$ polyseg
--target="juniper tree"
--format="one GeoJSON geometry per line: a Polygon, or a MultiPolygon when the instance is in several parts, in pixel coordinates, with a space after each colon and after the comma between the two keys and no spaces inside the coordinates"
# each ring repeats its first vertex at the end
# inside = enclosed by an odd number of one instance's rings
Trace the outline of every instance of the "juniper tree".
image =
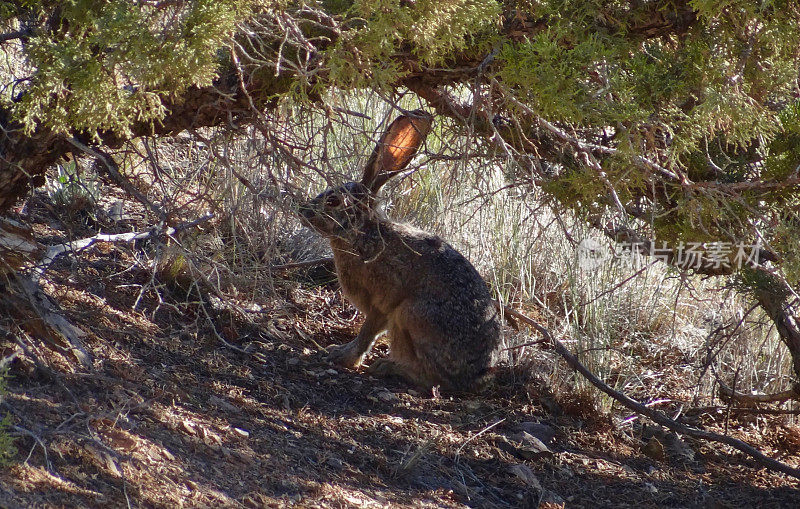
{"type": "Polygon", "coordinates": [[[502,154],[514,164],[506,177],[517,185],[542,188],[556,209],[568,210],[614,239],[636,243],[644,252],[652,252],[651,240],[671,247],[662,254],[667,263],[695,272],[727,277],[761,304],[790,350],[800,379],[800,334],[797,293],[800,282],[800,6],[793,1],[709,0],[602,1],[598,0],[485,1],[481,0],[331,0],[327,1],[185,0],[20,0],[0,4],[5,33],[0,36],[6,60],[0,119],[0,209],[7,209],[59,159],[81,145],[112,148],[140,135],[171,135],[188,128],[251,122],[262,112],[289,100],[306,108],[323,108],[329,91],[372,89],[388,95],[412,91],[433,110],[478,136],[485,154],[502,154]],[[760,246],[746,264],[729,251],[721,264],[718,248],[722,246],[760,246]],[[689,263],[675,247],[695,245],[700,255],[689,263]]]}

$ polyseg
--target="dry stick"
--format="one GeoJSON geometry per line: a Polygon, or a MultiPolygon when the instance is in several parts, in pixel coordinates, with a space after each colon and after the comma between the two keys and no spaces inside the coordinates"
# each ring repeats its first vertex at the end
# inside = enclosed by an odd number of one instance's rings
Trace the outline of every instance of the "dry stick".
{"type": "Polygon", "coordinates": [[[82,239],[49,246],[43,258],[34,271],[34,275],[31,279],[36,283],[40,281],[46,271],[56,258],[67,251],[77,252],[85,249],[97,242],[131,242],[150,238],[158,235],[162,233],[167,236],[171,236],[178,232],[191,228],[214,218],[215,214],[211,213],[191,221],[185,222],[173,227],[166,228],[163,232],[156,228],[144,231],[113,234],[98,234],[94,236],[82,239]]]}
{"type": "Polygon", "coordinates": [[[675,432],[713,442],[725,444],[746,454],[764,467],[800,479],[800,469],[792,467],[767,456],[748,444],[732,437],[702,430],[676,422],[657,410],[650,408],[620,392],[613,389],[600,379],[580,362],[574,354],[568,350],[564,344],[552,337],[547,329],[528,317],[514,310],[507,306],[503,306],[505,313],[514,316],[537,330],[572,369],[578,372],[597,388],[636,413],[646,416],[655,422],[675,432]]]}
{"type": "Polygon", "coordinates": [[[75,138],[66,138],[69,143],[88,154],[94,157],[99,161],[103,163],[112,179],[118,185],[127,193],[153,212],[163,221],[167,222],[167,217],[166,213],[154,204],[126,178],[119,172],[118,166],[111,156],[98,149],[93,149],[82,143],[75,138]]]}
{"type": "Polygon", "coordinates": [[[760,408],[734,407],[729,409],[732,414],[746,414],[769,415],[800,415],[800,409],[793,410],[791,409],[782,409],[760,408]]]}
{"type": "Polygon", "coordinates": [[[504,417],[496,422],[484,428],[474,435],[469,438],[457,449],[456,453],[456,457],[460,456],[461,452],[468,443],[482,435],[492,429],[506,420],[504,417]]]}
{"type": "Polygon", "coordinates": [[[272,265],[268,268],[273,271],[281,271],[314,266],[327,264],[335,262],[333,257],[324,257],[324,258],[292,263],[276,265],[272,265]]]}
{"type": "Polygon", "coordinates": [[[42,439],[37,435],[31,431],[27,429],[17,425],[13,425],[12,427],[16,432],[20,434],[24,434],[30,436],[34,440],[34,444],[27,457],[24,463],[27,464],[31,457],[35,449],[37,444],[43,449],[44,456],[46,468],[47,471],[51,473],[53,472],[53,468],[48,455],[47,448],[42,439]]]}
{"type": "Polygon", "coordinates": [[[800,394],[800,387],[796,387],[774,394],[744,394],[735,391],[719,380],[716,380],[720,387],[720,395],[724,398],[735,402],[752,403],[782,403],[789,400],[796,400],[800,394]]]}
{"type": "MultiPolygon", "coordinates": [[[[571,145],[577,150],[588,155],[595,151],[607,155],[615,155],[619,153],[618,149],[584,142],[568,134],[558,127],[542,118],[531,108],[517,99],[511,94],[495,79],[491,81],[505,94],[505,98],[528,114],[535,118],[539,125],[546,129],[563,141],[571,145]]],[[[685,177],[681,176],[654,162],[642,156],[634,156],[633,160],[639,166],[656,172],[672,181],[686,182],[685,177]]],[[[593,169],[601,171],[603,167],[590,165],[593,169]]],[[[590,162],[597,164],[595,160],[590,162]]]]}

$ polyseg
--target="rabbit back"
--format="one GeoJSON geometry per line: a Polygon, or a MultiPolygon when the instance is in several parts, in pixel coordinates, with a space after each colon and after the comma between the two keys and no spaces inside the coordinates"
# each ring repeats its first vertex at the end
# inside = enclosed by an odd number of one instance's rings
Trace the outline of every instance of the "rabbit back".
{"type": "Polygon", "coordinates": [[[488,288],[478,272],[466,258],[436,235],[403,224],[379,221],[368,221],[350,242],[331,238],[340,282],[347,297],[365,314],[376,313],[385,316],[390,335],[392,358],[417,372],[421,385],[441,385],[454,390],[467,390],[491,367],[494,352],[499,342],[500,328],[499,318],[488,288]]]}

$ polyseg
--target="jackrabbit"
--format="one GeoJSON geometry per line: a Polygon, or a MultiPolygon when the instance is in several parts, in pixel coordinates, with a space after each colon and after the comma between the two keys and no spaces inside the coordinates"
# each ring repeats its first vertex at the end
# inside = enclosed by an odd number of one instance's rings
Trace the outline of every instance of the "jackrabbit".
{"type": "Polygon", "coordinates": [[[390,335],[390,357],[375,361],[369,368],[371,373],[383,376],[399,376],[428,389],[437,385],[449,391],[466,391],[477,388],[491,368],[500,333],[499,317],[486,284],[468,260],[438,236],[388,219],[376,206],[378,190],[391,178],[407,166],[431,128],[432,117],[421,109],[396,119],[382,136],[366,165],[361,182],[349,182],[340,187],[328,190],[300,206],[301,221],[329,239],[334,255],[337,274],[345,295],[367,318],[354,341],[333,348],[328,359],[345,367],[357,367],[372,346],[377,335],[387,329],[390,335]]]}

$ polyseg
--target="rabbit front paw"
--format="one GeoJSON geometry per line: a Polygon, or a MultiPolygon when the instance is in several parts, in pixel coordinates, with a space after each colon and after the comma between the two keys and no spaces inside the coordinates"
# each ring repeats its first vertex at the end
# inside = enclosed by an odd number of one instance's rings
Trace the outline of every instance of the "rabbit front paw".
{"type": "Polygon", "coordinates": [[[358,345],[355,340],[345,344],[332,347],[327,356],[328,361],[337,365],[348,368],[356,368],[361,364],[363,357],[363,352],[359,352],[358,345]]]}

